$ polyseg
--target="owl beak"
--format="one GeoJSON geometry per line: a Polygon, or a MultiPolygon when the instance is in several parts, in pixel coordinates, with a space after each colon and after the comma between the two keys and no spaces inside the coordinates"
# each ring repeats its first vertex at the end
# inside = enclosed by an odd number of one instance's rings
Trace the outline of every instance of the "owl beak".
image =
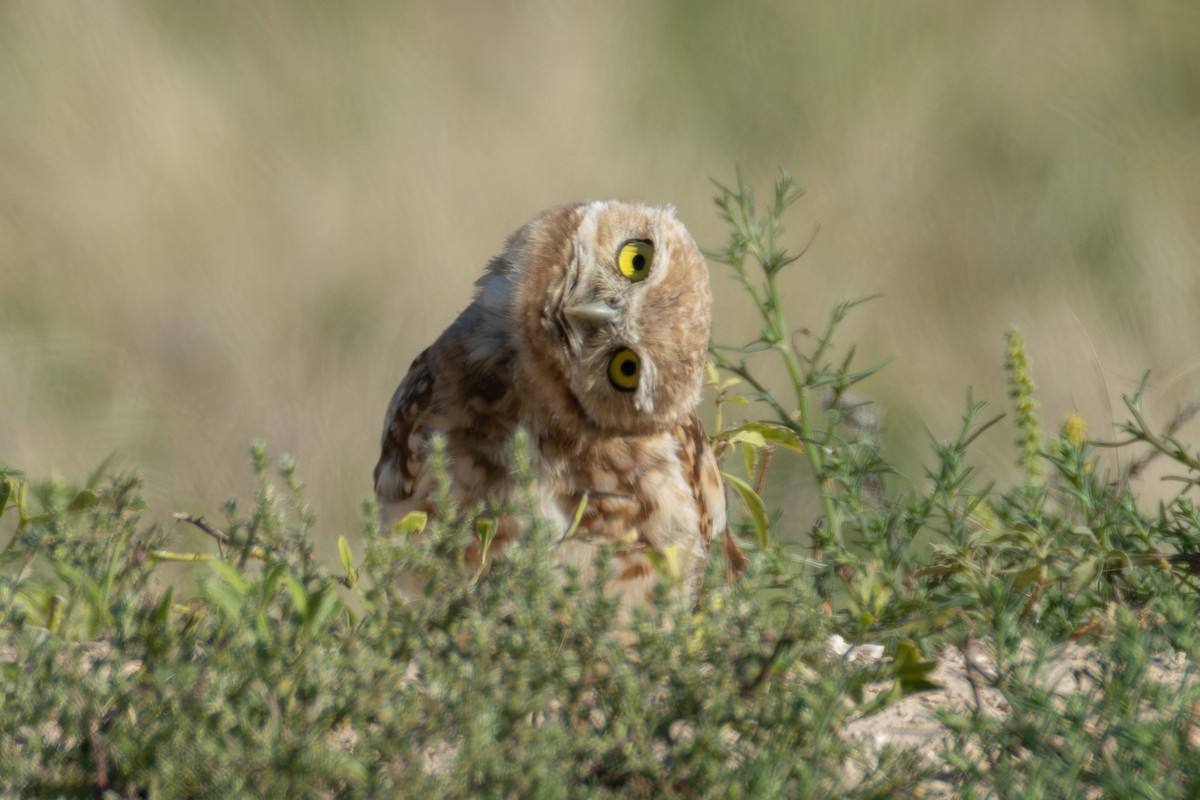
{"type": "Polygon", "coordinates": [[[611,322],[619,316],[619,310],[613,307],[601,298],[587,302],[565,307],[565,312],[569,315],[596,324],[611,322]]]}

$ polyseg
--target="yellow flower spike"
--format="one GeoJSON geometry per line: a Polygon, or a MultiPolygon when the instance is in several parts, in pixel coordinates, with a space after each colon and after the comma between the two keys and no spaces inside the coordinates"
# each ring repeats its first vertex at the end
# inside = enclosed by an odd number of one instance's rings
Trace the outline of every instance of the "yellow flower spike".
{"type": "Polygon", "coordinates": [[[1035,387],[1030,374],[1030,362],[1021,334],[1015,329],[1010,329],[1006,334],[1008,346],[1006,351],[1005,366],[1009,382],[1009,395],[1013,402],[1016,413],[1015,420],[1017,431],[1018,463],[1025,472],[1027,486],[1039,485],[1045,468],[1040,456],[1043,445],[1043,438],[1036,412],[1037,403],[1033,396],[1035,387]]]}
{"type": "Polygon", "coordinates": [[[1086,439],[1087,429],[1087,425],[1085,419],[1078,412],[1073,412],[1067,416],[1062,425],[1061,432],[1062,437],[1073,444],[1077,448],[1081,447],[1086,439]]]}

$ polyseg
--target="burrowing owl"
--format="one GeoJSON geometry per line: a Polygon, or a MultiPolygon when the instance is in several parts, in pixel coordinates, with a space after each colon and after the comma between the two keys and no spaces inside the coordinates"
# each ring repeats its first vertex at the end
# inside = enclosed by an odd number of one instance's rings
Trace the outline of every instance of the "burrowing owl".
{"type": "MultiPolygon", "coordinates": [[[[726,505],[718,467],[695,410],[700,397],[711,319],[711,296],[706,265],[692,238],[670,209],[615,202],[594,202],[546,210],[515,232],[478,282],[474,301],[412,365],[392,397],[384,424],[381,453],[374,475],[382,526],[390,526],[412,510],[432,511],[433,478],[426,466],[427,444],[435,431],[444,435],[452,485],[463,508],[482,500],[504,501],[517,487],[509,464],[509,443],[519,425],[528,431],[540,514],[566,532],[587,498],[581,522],[550,556],[588,575],[593,566],[598,542],[616,543],[608,587],[619,596],[623,615],[647,600],[666,563],[685,585],[693,589],[715,536],[721,536],[729,569],[741,568],[742,557],[726,526],[726,505]]],[[[491,552],[522,533],[519,520],[502,519],[491,552]]]]}

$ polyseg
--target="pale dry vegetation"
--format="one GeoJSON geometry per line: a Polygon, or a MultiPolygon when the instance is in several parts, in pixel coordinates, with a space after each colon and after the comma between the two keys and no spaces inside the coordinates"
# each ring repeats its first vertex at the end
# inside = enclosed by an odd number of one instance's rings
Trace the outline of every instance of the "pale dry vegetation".
{"type": "MultiPolygon", "coordinates": [[[[34,473],[80,478],[108,453],[146,470],[156,508],[190,507],[235,492],[247,476],[239,465],[244,442],[260,436],[301,458],[326,522],[351,531],[370,477],[385,400],[414,355],[467,303],[471,283],[506,235],[538,208],[573,199],[616,196],[674,203],[702,246],[715,248],[724,236],[709,204],[712,176],[729,181],[733,163],[760,186],[786,165],[807,189],[791,227],[796,248],[820,227],[805,264],[783,281],[793,325],[817,327],[834,303],[878,292],[885,298],[848,322],[865,360],[900,357],[869,389],[887,411],[884,434],[901,466],[915,475],[926,431],[953,425],[967,384],[982,398],[1003,396],[994,365],[1008,325],[1021,327],[1047,377],[1041,400],[1051,421],[1077,407],[1100,435],[1146,368],[1154,374],[1146,402],[1165,413],[1195,392],[1200,293],[1200,20],[1190,3],[1005,5],[768,3],[706,8],[673,2],[572,7],[502,4],[217,5],[12,3],[0,10],[0,454],[34,473]]],[[[734,284],[716,271],[716,339],[736,342],[754,333],[734,284]]],[[[810,515],[790,487],[776,495],[797,527],[810,515]]],[[[1004,438],[990,434],[980,447],[996,465],[1008,462],[1004,438]]]]}

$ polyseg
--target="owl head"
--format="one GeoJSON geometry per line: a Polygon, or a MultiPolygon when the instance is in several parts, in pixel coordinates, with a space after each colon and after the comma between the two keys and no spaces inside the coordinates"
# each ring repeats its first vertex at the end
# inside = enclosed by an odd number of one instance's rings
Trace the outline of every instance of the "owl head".
{"type": "Polygon", "coordinates": [[[480,285],[479,301],[507,314],[516,376],[528,417],[563,436],[594,428],[613,434],[644,434],[672,426],[692,411],[699,401],[711,323],[711,295],[706,264],[692,237],[674,215],[674,210],[613,201],[600,201],[545,210],[511,236],[502,255],[493,260],[480,285]]]}

